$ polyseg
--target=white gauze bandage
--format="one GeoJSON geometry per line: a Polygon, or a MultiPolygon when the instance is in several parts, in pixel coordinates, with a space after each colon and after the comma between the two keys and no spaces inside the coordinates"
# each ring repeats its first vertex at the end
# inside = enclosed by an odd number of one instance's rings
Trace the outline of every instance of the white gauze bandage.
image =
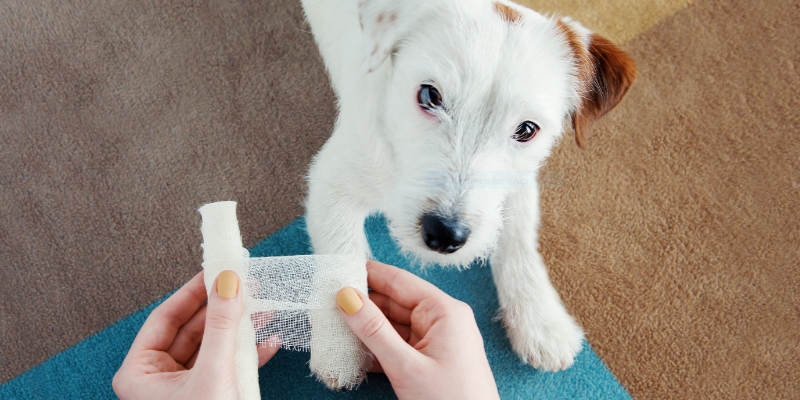
{"type": "Polygon", "coordinates": [[[357,337],[351,331],[339,313],[335,299],[338,291],[347,285],[367,294],[366,258],[357,256],[343,255],[320,255],[250,258],[247,250],[243,248],[236,213],[236,202],[229,201],[208,204],[198,209],[202,217],[203,253],[206,289],[210,291],[218,274],[225,270],[234,270],[243,282],[243,313],[239,324],[235,353],[235,365],[241,400],[260,399],[256,344],[266,346],[270,344],[270,338],[277,337],[285,349],[311,351],[310,366],[315,375],[332,387],[352,388],[362,382],[372,357],[357,337]]]}

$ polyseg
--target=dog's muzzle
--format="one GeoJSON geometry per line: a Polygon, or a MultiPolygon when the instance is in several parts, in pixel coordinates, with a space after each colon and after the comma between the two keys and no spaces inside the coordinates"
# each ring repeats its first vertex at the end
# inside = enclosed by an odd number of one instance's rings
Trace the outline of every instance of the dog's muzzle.
{"type": "Polygon", "coordinates": [[[453,218],[448,218],[432,213],[428,213],[423,216],[422,221],[422,233],[423,239],[428,248],[443,254],[448,254],[456,252],[467,242],[470,232],[469,228],[457,219],[453,218]]]}

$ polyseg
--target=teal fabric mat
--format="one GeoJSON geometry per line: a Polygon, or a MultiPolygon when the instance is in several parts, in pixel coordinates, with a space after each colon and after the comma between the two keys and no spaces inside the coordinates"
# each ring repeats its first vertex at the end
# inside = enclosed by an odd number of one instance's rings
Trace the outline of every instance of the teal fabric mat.
{"type": "MultiPolygon", "coordinates": [[[[521,362],[512,352],[501,325],[495,318],[498,302],[489,267],[478,265],[461,272],[452,269],[432,268],[421,270],[401,255],[388,233],[385,220],[380,217],[372,217],[365,225],[374,256],[377,260],[407,269],[423,277],[454,297],[468,303],[473,309],[484,339],[489,361],[503,399],[629,399],[631,398],[586,342],[572,369],[560,373],[539,372],[521,362]]],[[[137,332],[150,313],[163,299],[131,315],[0,386],[0,399],[98,399],[115,398],[110,384],[137,332]]],[[[271,361],[260,370],[262,397],[266,399],[384,399],[395,398],[389,381],[381,374],[369,374],[367,381],[356,390],[344,393],[331,392],[309,375],[307,353],[281,350],[271,361]]],[[[300,218],[250,249],[252,257],[309,254],[309,245],[304,220],[300,218]]]]}

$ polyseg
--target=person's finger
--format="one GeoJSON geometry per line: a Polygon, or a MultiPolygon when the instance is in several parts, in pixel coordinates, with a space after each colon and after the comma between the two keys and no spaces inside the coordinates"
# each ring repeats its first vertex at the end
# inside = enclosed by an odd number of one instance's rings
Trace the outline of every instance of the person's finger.
{"type": "Polygon", "coordinates": [[[420,357],[420,354],[412,349],[395,330],[378,307],[365,295],[350,287],[345,287],[338,292],[336,300],[341,313],[347,324],[354,333],[372,352],[378,360],[386,360],[392,362],[396,360],[408,360],[420,357]]]}
{"type": "Polygon", "coordinates": [[[412,331],[411,327],[407,325],[403,325],[390,320],[389,321],[392,326],[398,334],[404,341],[408,343],[409,340],[411,335],[412,331]]]}
{"type": "Polygon", "coordinates": [[[368,372],[377,373],[385,373],[385,372],[379,360],[375,359],[374,359],[372,363],[372,364],[368,370],[368,372]]]}
{"type": "Polygon", "coordinates": [[[411,311],[401,307],[392,301],[391,299],[384,295],[371,291],[368,296],[376,305],[387,318],[395,330],[401,337],[404,341],[408,342],[412,332],[410,324],[410,317],[411,311]]]}
{"type": "Polygon", "coordinates": [[[268,362],[280,349],[280,339],[277,337],[270,337],[263,343],[258,344],[257,348],[258,356],[258,364],[259,368],[268,362]]]}
{"type": "Polygon", "coordinates": [[[412,328],[407,339],[407,343],[413,347],[416,348],[417,343],[419,343],[422,338],[422,337],[417,334],[412,328]]]}
{"type": "MultiPolygon", "coordinates": [[[[186,369],[180,365],[176,365],[174,369],[168,369],[164,371],[159,370],[155,371],[141,368],[145,365],[124,363],[121,367],[115,374],[111,383],[112,388],[117,397],[123,399],[135,398],[136,399],[157,399],[162,398],[165,394],[175,392],[176,383],[185,375],[186,369]]],[[[151,359],[144,368],[151,367],[159,362],[151,359]]]]}
{"type": "Polygon", "coordinates": [[[401,306],[389,297],[383,294],[373,291],[369,291],[369,297],[379,308],[390,321],[394,321],[401,324],[410,325],[411,321],[411,316],[412,310],[401,306]]]}
{"type": "MultiPolygon", "coordinates": [[[[256,349],[258,356],[258,366],[259,368],[266,364],[270,360],[271,360],[280,349],[280,343],[277,339],[274,346],[268,345],[270,344],[264,345],[259,344],[256,349]]],[[[187,363],[186,366],[187,369],[191,369],[196,361],[197,355],[199,353],[195,353],[187,363]]]]}
{"type": "Polygon", "coordinates": [[[194,366],[210,370],[218,370],[228,368],[233,368],[234,362],[236,337],[242,312],[242,292],[239,278],[235,272],[227,270],[219,274],[210,292],[207,307],[203,341],[194,366]]]}
{"type": "Polygon", "coordinates": [[[170,347],[179,328],[187,322],[202,306],[207,298],[203,277],[203,272],[200,272],[153,311],[144,323],[131,347],[131,351],[138,351],[143,349],[164,351],[170,347]]]}
{"type": "Polygon", "coordinates": [[[372,260],[367,260],[368,286],[376,292],[387,296],[402,307],[409,309],[413,309],[422,301],[427,298],[448,296],[433,285],[409,272],[396,267],[385,264],[372,260]]]}
{"type": "MultiPolygon", "coordinates": [[[[280,349],[280,339],[277,337],[270,337],[263,343],[259,343],[257,346],[258,362],[259,368],[268,362],[280,349]]],[[[263,311],[252,314],[251,319],[256,329],[266,326],[274,317],[274,311],[263,311]]],[[[184,364],[187,368],[191,368],[196,361],[199,348],[199,346],[195,349],[193,354],[189,356],[188,361],[184,364]]],[[[205,308],[203,308],[203,323],[205,316],[205,308]]]]}
{"type": "Polygon", "coordinates": [[[205,325],[206,311],[207,307],[203,305],[194,316],[179,329],[172,344],[166,351],[174,360],[180,364],[185,365],[189,360],[198,350],[203,338],[205,325]]]}
{"type": "Polygon", "coordinates": [[[191,369],[193,368],[195,363],[196,363],[197,357],[199,353],[200,348],[199,347],[184,365],[186,369],[191,369]]]}
{"type": "Polygon", "coordinates": [[[388,305],[390,313],[396,311],[399,317],[404,316],[401,308],[412,309],[409,313],[409,324],[416,335],[415,343],[425,336],[430,327],[437,321],[446,316],[452,306],[454,299],[428,282],[408,272],[398,268],[370,260],[367,264],[369,285],[377,295],[382,294],[390,299],[399,307],[391,308],[391,304],[388,305]]]}
{"type": "Polygon", "coordinates": [[[371,291],[369,297],[381,310],[401,337],[412,346],[419,342],[420,336],[412,329],[411,322],[411,318],[412,310],[405,309],[387,296],[371,291]]]}

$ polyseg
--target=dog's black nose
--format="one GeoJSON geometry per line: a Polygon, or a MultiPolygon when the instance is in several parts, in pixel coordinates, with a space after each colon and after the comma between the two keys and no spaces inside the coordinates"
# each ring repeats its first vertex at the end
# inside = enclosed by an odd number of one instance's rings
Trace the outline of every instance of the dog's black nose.
{"type": "Polygon", "coordinates": [[[422,225],[422,235],[425,243],[430,249],[443,254],[447,254],[452,253],[460,249],[467,241],[470,231],[468,227],[456,219],[443,217],[432,213],[428,213],[423,216],[422,225]]]}

